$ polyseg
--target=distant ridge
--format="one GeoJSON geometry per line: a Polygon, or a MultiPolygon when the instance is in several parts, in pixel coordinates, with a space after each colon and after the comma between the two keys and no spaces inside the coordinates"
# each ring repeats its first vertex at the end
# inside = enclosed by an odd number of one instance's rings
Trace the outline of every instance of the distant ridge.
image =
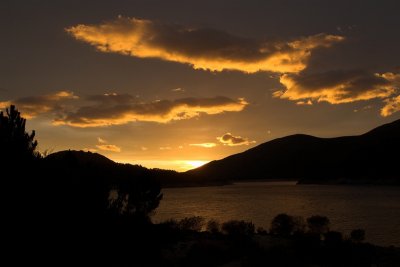
{"type": "Polygon", "coordinates": [[[213,161],[196,169],[188,171],[187,175],[199,178],[212,176],[228,180],[261,179],[286,179],[297,180],[301,183],[315,183],[388,184],[400,184],[400,173],[398,169],[398,156],[400,149],[400,119],[391,123],[385,124],[359,136],[350,136],[331,138],[320,138],[308,135],[298,134],[276,139],[259,145],[242,153],[232,155],[220,160],[213,161]]]}
{"type": "Polygon", "coordinates": [[[51,161],[57,161],[61,162],[64,161],[73,155],[74,158],[77,162],[78,163],[82,165],[88,164],[95,165],[111,165],[116,164],[115,162],[108,158],[100,154],[96,153],[83,151],[65,150],[66,151],[62,151],[56,152],[51,154],[46,157],[46,160],[51,161]]]}
{"type": "Polygon", "coordinates": [[[227,181],[221,181],[213,176],[206,178],[198,178],[186,175],[185,173],[180,173],[172,170],[154,169],[149,169],[140,165],[125,164],[115,162],[100,154],[84,151],[66,150],[53,153],[49,155],[44,159],[44,163],[52,172],[57,173],[58,178],[65,176],[69,177],[78,181],[82,179],[112,180],[129,179],[127,180],[146,179],[159,182],[162,187],[202,186],[209,185],[216,185],[225,184],[227,181]]]}

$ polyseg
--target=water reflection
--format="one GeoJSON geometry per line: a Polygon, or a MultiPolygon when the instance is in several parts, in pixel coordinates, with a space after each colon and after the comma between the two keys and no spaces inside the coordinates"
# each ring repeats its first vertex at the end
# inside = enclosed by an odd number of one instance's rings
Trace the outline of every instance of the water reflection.
{"type": "Polygon", "coordinates": [[[294,181],[288,182],[242,182],[227,186],[211,187],[179,188],[164,189],[164,198],[153,219],[155,221],[160,221],[171,218],[179,219],[190,216],[202,216],[208,219],[216,219],[222,222],[232,219],[240,219],[251,220],[258,226],[268,228],[273,217],[280,213],[306,217],[317,214],[324,215],[330,218],[333,229],[347,233],[356,228],[362,228],[366,230],[367,236],[367,241],[383,245],[393,245],[400,246],[400,187],[343,186],[305,185],[295,185],[294,181]]]}

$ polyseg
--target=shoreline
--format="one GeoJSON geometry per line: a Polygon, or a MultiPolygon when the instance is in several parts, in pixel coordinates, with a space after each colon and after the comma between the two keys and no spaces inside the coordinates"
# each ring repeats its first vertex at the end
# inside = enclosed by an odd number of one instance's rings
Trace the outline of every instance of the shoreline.
{"type": "Polygon", "coordinates": [[[246,179],[244,180],[222,181],[202,183],[190,183],[174,184],[170,184],[162,185],[162,188],[175,188],[198,187],[205,187],[222,186],[242,184],[251,183],[268,183],[278,185],[319,185],[342,186],[369,186],[373,187],[380,186],[395,187],[399,187],[400,183],[397,181],[387,181],[365,180],[358,180],[360,181],[341,179],[335,180],[317,181],[319,182],[312,181],[292,179],[246,179]]]}

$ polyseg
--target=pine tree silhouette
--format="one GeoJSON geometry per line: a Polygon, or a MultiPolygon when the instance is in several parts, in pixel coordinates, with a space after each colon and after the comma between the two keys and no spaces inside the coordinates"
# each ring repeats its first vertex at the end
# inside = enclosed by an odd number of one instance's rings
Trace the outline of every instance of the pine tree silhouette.
{"type": "Polygon", "coordinates": [[[22,117],[20,113],[13,104],[8,108],[6,109],[6,113],[0,112],[0,142],[1,160],[9,163],[13,163],[30,160],[40,155],[35,151],[38,143],[35,139],[35,131],[30,132],[32,133],[27,133],[25,129],[26,123],[26,119],[22,117]]]}

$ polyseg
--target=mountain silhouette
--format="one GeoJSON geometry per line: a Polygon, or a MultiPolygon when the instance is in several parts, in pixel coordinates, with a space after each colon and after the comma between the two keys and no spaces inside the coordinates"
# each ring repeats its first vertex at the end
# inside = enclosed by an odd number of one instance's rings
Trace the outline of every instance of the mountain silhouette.
{"type": "Polygon", "coordinates": [[[125,164],[115,162],[100,154],[91,152],[70,150],[66,150],[53,153],[49,155],[44,159],[44,163],[47,167],[48,171],[55,173],[59,176],[67,176],[77,180],[87,180],[89,176],[98,180],[105,179],[112,183],[114,180],[127,179],[143,179],[155,180],[163,187],[197,186],[226,183],[226,181],[222,181],[216,176],[204,177],[197,177],[171,170],[157,169],[159,168],[149,169],[140,165],[125,164]]]}
{"type": "Polygon", "coordinates": [[[359,136],[348,136],[332,138],[320,138],[308,135],[298,134],[276,139],[259,145],[242,153],[232,155],[220,160],[213,161],[196,169],[190,170],[186,174],[198,179],[212,176],[220,179],[229,180],[262,179],[284,179],[297,180],[301,183],[362,183],[385,184],[400,184],[400,176],[397,169],[398,160],[396,155],[400,148],[400,119],[391,123],[383,125],[359,136]]]}
{"type": "Polygon", "coordinates": [[[82,151],[66,150],[65,151],[61,151],[53,153],[47,156],[46,159],[47,161],[51,161],[54,163],[58,162],[59,163],[63,162],[65,163],[69,158],[73,157],[76,161],[77,164],[82,165],[105,166],[110,166],[115,164],[117,163],[100,154],[96,153],[82,151]]]}
{"type": "Polygon", "coordinates": [[[164,187],[211,185],[225,184],[232,181],[254,179],[274,179],[295,180],[301,183],[311,183],[400,184],[400,177],[396,167],[398,163],[396,155],[400,148],[400,119],[391,123],[385,124],[359,136],[349,136],[330,138],[321,138],[303,134],[296,134],[266,142],[244,152],[232,155],[220,160],[215,160],[198,168],[181,173],[172,170],[154,169],[149,169],[139,165],[117,163],[97,153],[70,150],[57,152],[49,155],[45,158],[46,165],[52,167],[59,175],[74,177],[107,177],[111,179],[124,179],[149,178],[157,181],[164,187]]]}

